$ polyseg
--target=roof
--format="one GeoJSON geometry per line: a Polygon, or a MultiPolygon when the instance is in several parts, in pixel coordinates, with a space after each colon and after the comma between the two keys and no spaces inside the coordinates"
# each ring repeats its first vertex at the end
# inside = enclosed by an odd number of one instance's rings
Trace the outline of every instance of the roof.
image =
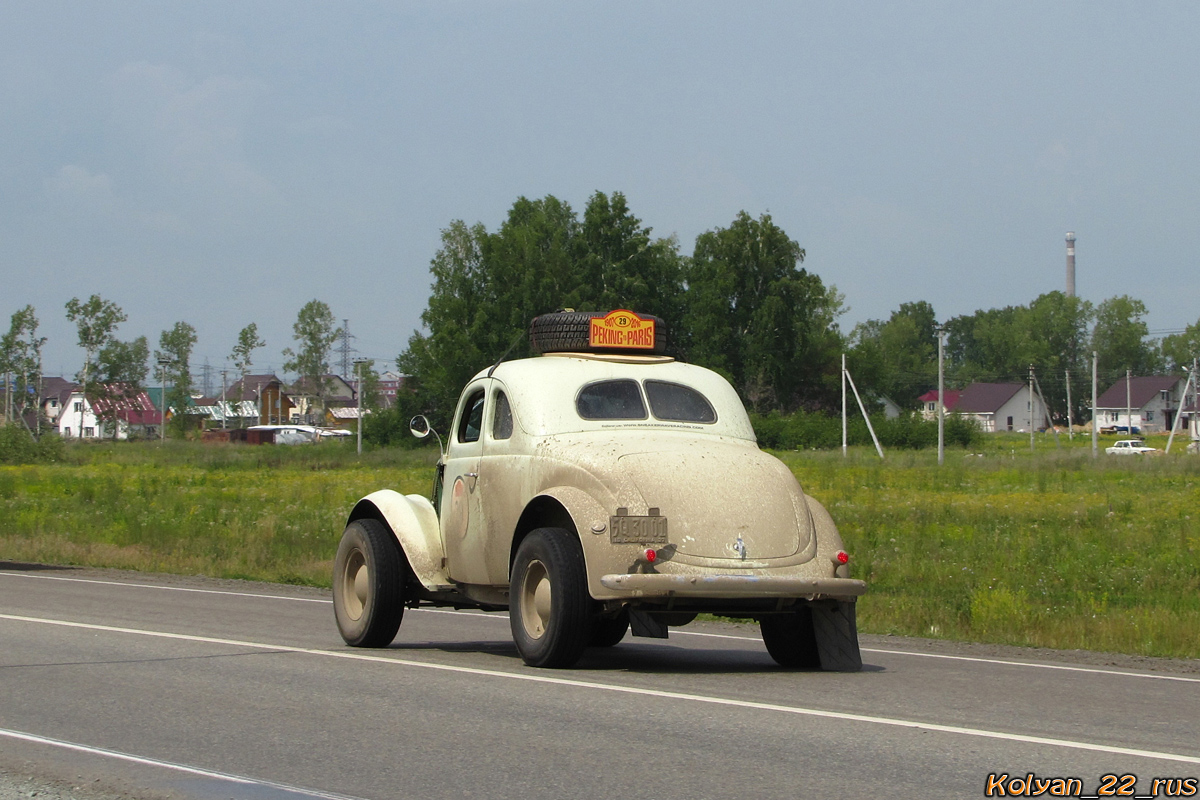
{"type": "Polygon", "coordinates": [[[962,391],[956,403],[948,408],[956,412],[970,414],[990,414],[995,413],[1026,386],[1021,383],[972,383],[962,391]]]}
{"type": "MultiPolygon", "coordinates": [[[[539,436],[596,431],[611,433],[618,430],[626,437],[629,430],[640,429],[644,431],[671,430],[755,441],[754,433],[740,399],[727,381],[711,370],[660,356],[611,356],[557,353],[505,362],[495,367],[492,377],[506,392],[518,424],[530,435],[539,436]],[[711,424],[666,422],[653,418],[641,420],[584,420],[576,410],[576,395],[584,385],[601,381],[622,379],[640,381],[650,379],[689,386],[703,393],[716,412],[716,422],[711,424]]],[[[471,380],[486,383],[490,368],[484,368],[471,380]]]]}
{"type": "MultiPolygon", "coordinates": [[[[328,409],[328,413],[335,419],[344,420],[352,420],[357,419],[359,415],[357,407],[333,407],[328,409]]],[[[361,415],[365,416],[371,413],[371,410],[364,408],[361,415]]]]}
{"type": "Polygon", "coordinates": [[[115,411],[115,417],[131,425],[158,425],[161,421],[161,415],[146,391],[142,391],[130,397],[118,395],[113,397],[96,398],[91,405],[98,415],[106,417],[115,411]]]}
{"type": "MultiPolygon", "coordinates": [[[[329,397],[333,396],[354,397],[354,390],[351,384],[340,376],[331,373],[322,375],[321,379],[325,382],[325,395],[329,397]]],[[[316,394],[310,380],[302,376],[296,380],[293,386],[293,392],[297,394],[310,395],[316,394]]]]}
{"type": "Polygon", "coordinates": [[[43,377],[42,384],[42,394],[43,400],[53,397],[58,399],[60,404],[64,403],[71,393],[81,388],[79,384],[67,380],[60,377],[43,377]]]}
{"type": "MultiPolygon", "coordinates": [[[[944,405],[947,410],[954,409],[962,394],[962,390],[950,389],[943,390],[944,401],[944,405]]],[[[918,401],[922,403],[937,402],[938,392],[934,389],[919,397],[918,401]]]]}
{"type": "MultiPolygon", "coordinates": [[[[1128,382],[1128,402],[1132,408],[1140,409],[1158,397],[1163,390],[1171,390],[1180,384],[1182,379],[1171,376],[1146,376],[1142,377],[1132,377],[1128,382]]],[[[1127,405],[1127,381],[1122,377],[1097,399],[1097,408],[1116,409],[1124,409],[1127,405]]]]}
{"type": "Polygon", "coordinates": [[[258,399],[258,393],[263,388],[275,384],[282,385],[282,381],[276,375],[270,373],[266,374],[248,374],[236,380],[226,389],[225,396],[227,401],[254,401],[258,399]]]}

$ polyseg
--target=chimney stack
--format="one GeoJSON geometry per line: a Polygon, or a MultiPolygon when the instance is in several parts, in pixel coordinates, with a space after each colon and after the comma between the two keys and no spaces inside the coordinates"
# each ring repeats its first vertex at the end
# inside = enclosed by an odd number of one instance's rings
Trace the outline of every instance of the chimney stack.
{"type": "Polygon", "coordinates": [[[1067,257],[1066,255],[1066,295],[1069,297],[1075,297],[1075,244],[1076,238],[1074,232],[1069,231],[1066,234],[1067,257]]]}

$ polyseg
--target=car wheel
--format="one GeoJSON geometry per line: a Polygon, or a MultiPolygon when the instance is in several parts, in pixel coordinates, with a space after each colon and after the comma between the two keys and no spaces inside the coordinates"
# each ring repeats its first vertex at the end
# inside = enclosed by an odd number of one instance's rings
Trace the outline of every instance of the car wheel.
{"type": "MultiPolygon", "coordinates": [[[[605,312],[562,311],[540,315],[531,321],[529,336],[531,349],[538,353],[563,352],[605,352],[606,348],[595,348],[591,347],[590,328],[592,319],[605,317],[605,312]]],[[[660,355],[666,352],[668,344],[666,325],[662,319],[649,315],[637,314],[641,319],[655,321],[655,342],[653,348],[638,352],[647,355],[660,355]]]]}
{"type": "Polygon", "coordinates": [[[767,615],[760,618],[760,629],[766,649],[773,659],[781,666],[789,668],[817,668],[821,666],[818,653],[810,604],[804,603],[797,610],[787,613],[767,615]]]}
{"type": "Polygon", "coordinates": [[[811,604],[812,621],[821,669],[825,671],[855,672],[863,669],[856,625],[856,603],[852,601],[819,601],[811,604]]]}
{"type": "Polygon", "coordinates": [[[402,620],[404,609],[404,572],[401,552],[391,533],[381,522],[371,519],[353,521],[345,530],[335,557],[333,580],[333,602],[337,627],[346,644],[358,647],[386,647],[394,639],[402,620]]]}
{"type": "Polygon", "coordinates": [[[584,558],[578,541],[568,530],[555,528],[541,528],[533,531],[520,543],[513,565],[510,588],[510,622],[513,638],[519,653],[527,665],[539,667],[562,668],[571,666],[578,660],[589,641],[591,632],[591,600],[587,591],[584,558]]]}
{"type": "Polygon", "coordinates": [[[611,647],[616,645],[624,639],[629,627],[629,619],[627,611],[623,611],[615,617],[610,618],[600,617],[593,618],[591,632],[588,643],[588,647],[611,647]]]}

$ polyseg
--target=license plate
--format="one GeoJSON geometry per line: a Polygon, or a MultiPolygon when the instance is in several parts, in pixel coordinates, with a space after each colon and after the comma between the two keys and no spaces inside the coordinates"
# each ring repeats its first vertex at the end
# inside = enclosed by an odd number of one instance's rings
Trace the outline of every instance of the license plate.
{"type": "Polygon", "coordinates": [[[614,544],[664,544],[668,543],[667,520],[666,516],[632,516],[625,515],[610,517],[610,542],[614,544]]]}

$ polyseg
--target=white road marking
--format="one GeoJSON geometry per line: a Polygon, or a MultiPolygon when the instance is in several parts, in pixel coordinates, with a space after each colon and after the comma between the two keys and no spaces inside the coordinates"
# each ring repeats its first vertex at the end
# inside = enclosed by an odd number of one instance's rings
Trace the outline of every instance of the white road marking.
{"type": "Polygon", "coordinates": [[[50,746],[142,765],[162,768],[177,772],[250,786],[267,787],[278,790],[328,800],[360,800],[350,796],[337,794],[205,769],[76,743],[12,730],[0,729],[0,736],[23,741],[50,746]]]}
{"type": "MultiPolygon", "coordinates": [[[[1018,667],[1087,673],[1101,675],[1195,683],[1200,683],[1200,678],[1183,676],[1133,672],[1099,668],[1004,660],[991,658],[960,656],[878,648],[862,648],[862,652],[1000,665],[1018,667]]],[[[323,598],[308,598],[219,590],[203,589],[114,581],[30,574],[0,571],[0,576],[7,576],[114,586],[221,595],[325,604],[331,604],[331,600],[323,598]]],[[[476,612],[469,610],[457,610],[421,608],[415,610],[423,613],[468,614],[485,618],[508,619],[507,614],[495,612],[476,612]]],[[[759,637],[743,636],[676,630],[675,635],[713,638],[752,642],[760,642],[759,637]]]]}
{"type": "Polygon", "coordinates": [[[1024,743],[1193,764],[1200,764],[1200,756],[1113,746],[1094,743],[937,724],[903,719],[823,710],[654,689],[647,689],[594,682],[418,661],[352,652],[330,651],[254,642],[13,615],[0,613],[0,618],[12,621],[229,646],[285,653],[293,653],[387,664],[454,673],[651,697],[738,708],[770,711],[791,714],[1024,743]]]}
{"type": "Polygon", "coordinates": [[[331,600],[323,599],[295,597],[265,594],[193,588],[103,580],[44,575],[38,575],[15,572],[0,571],[0,576],[4,576],[101,585],[208,594],[225,595],[263,599],[286,600],[305,602],[330,604],[331,600]]]}

